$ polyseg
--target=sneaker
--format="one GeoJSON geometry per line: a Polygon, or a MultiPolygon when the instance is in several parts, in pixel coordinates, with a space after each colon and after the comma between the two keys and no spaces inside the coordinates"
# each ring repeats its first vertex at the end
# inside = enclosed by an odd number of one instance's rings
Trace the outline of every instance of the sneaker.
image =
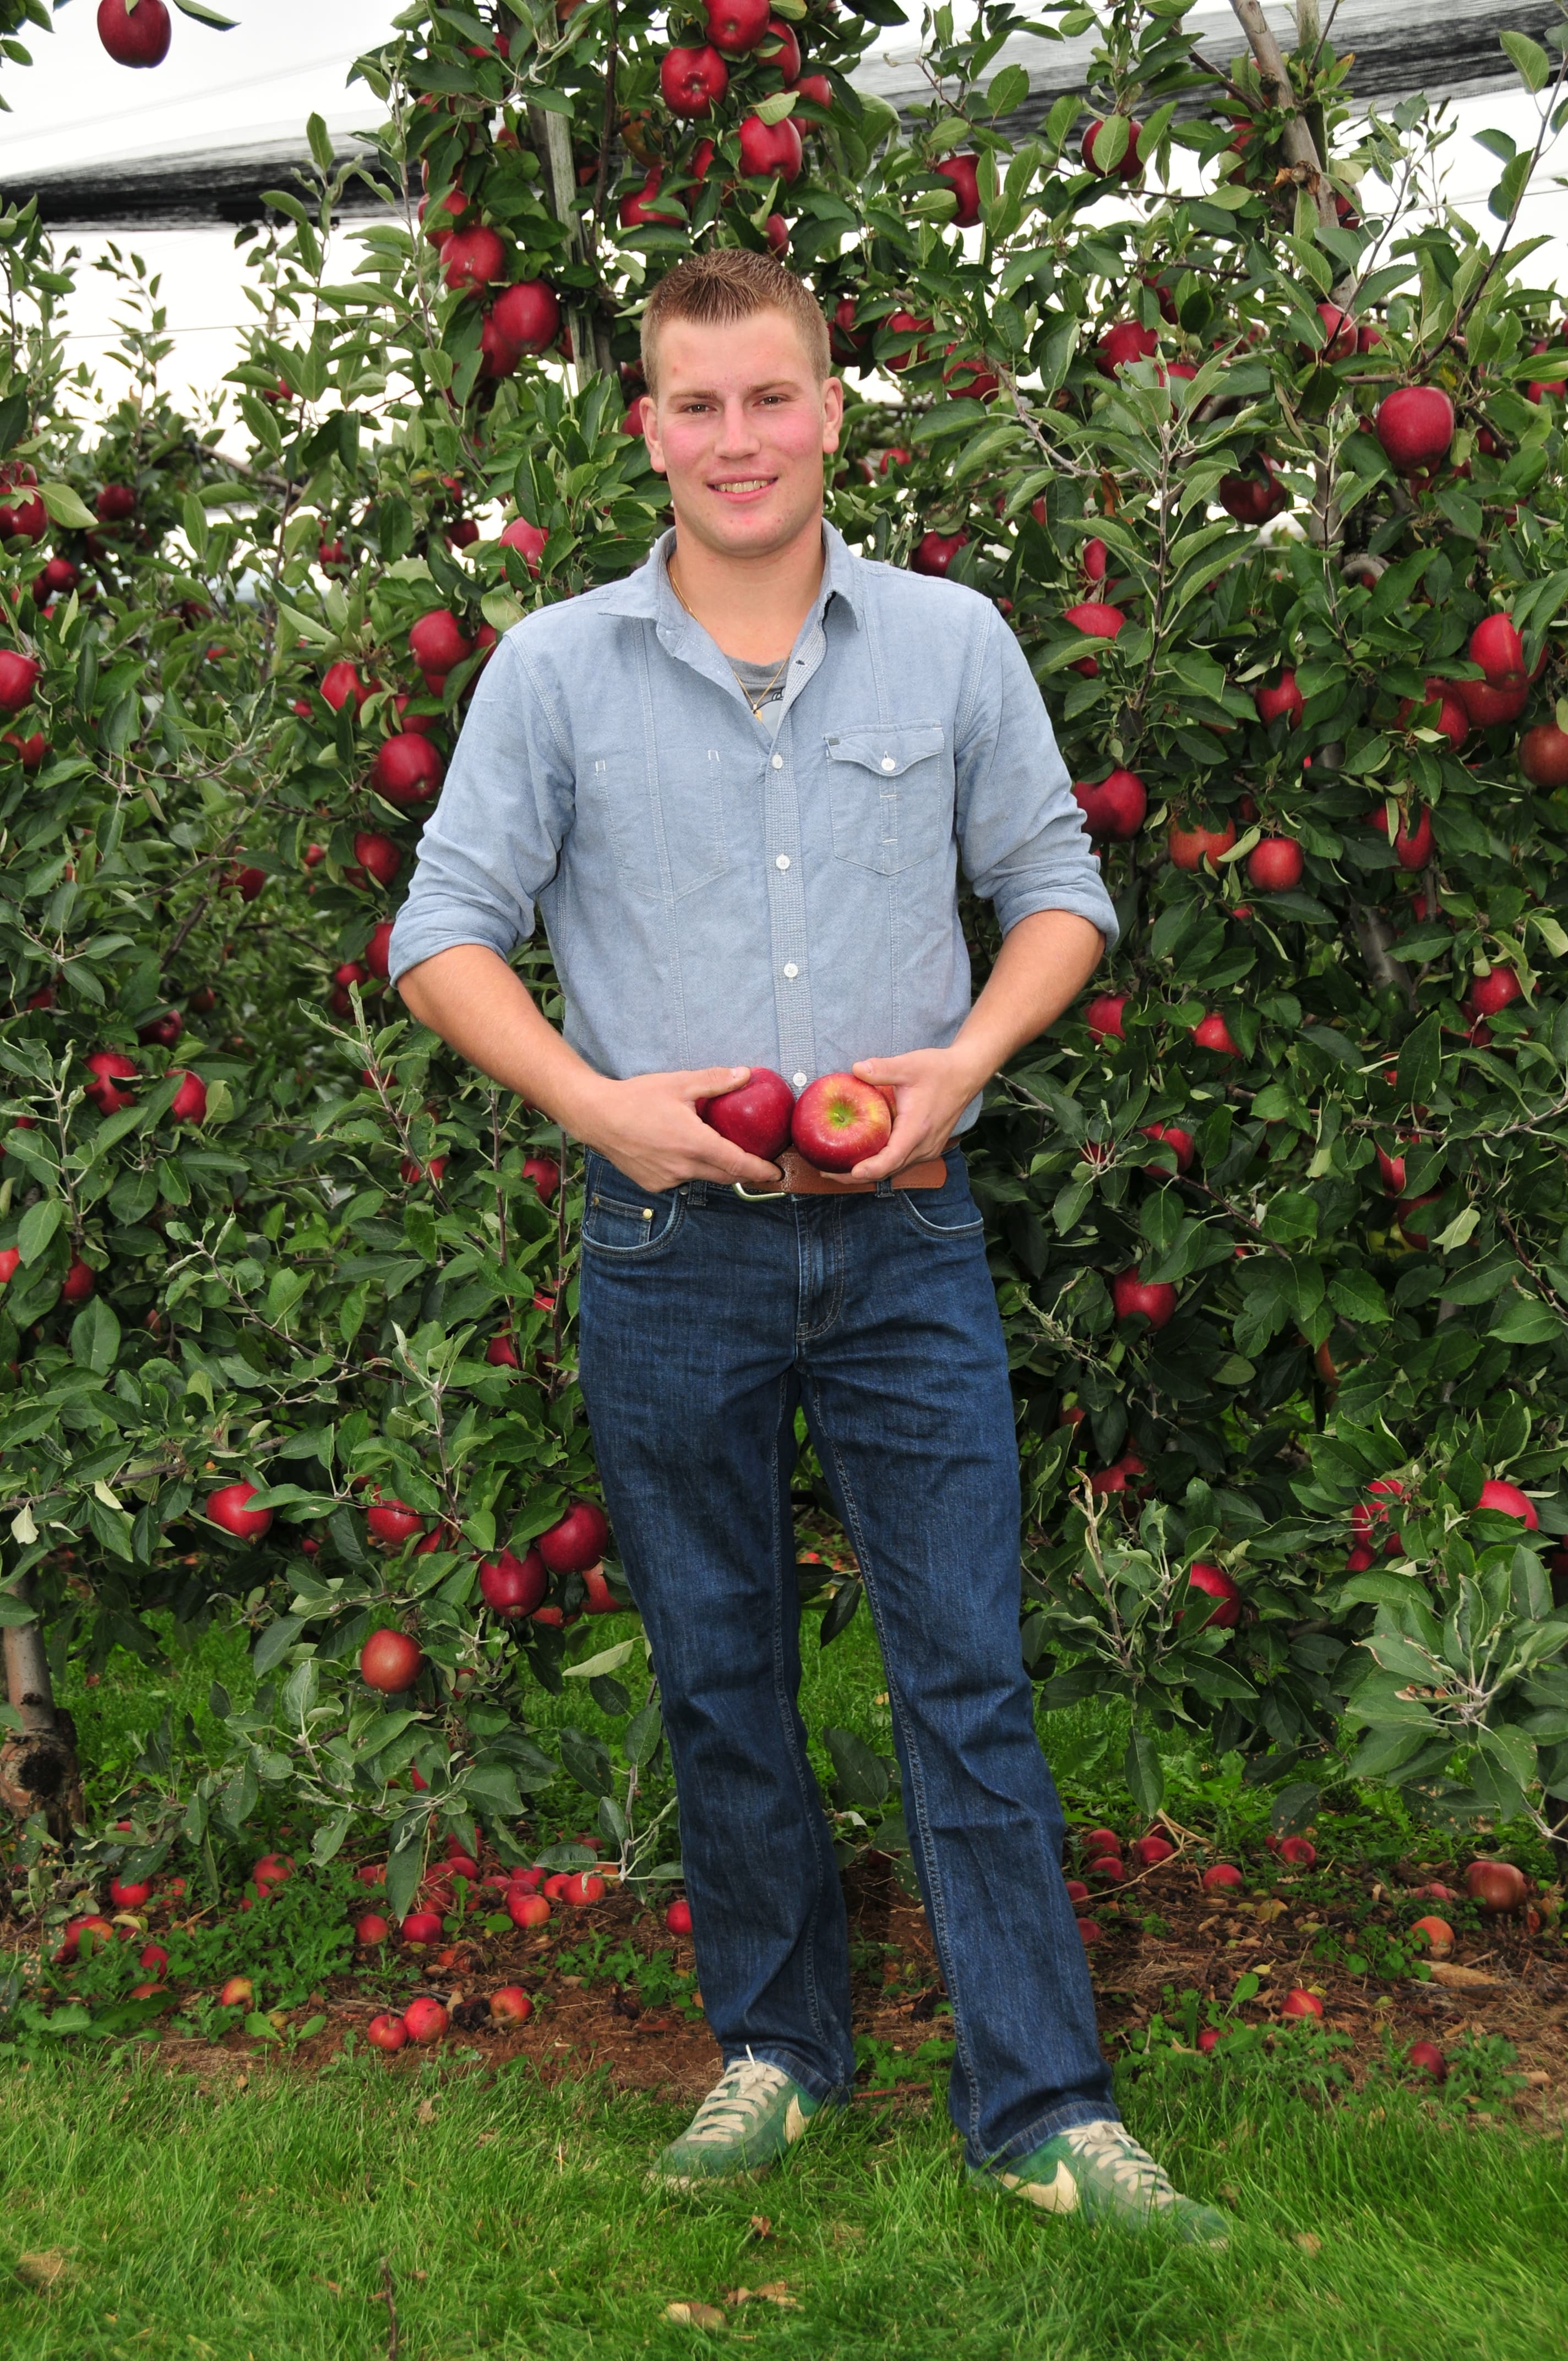
{"type": "Polygon", "coordinates": [[[1052,2137],[1025,2157],[1002,2168],[969,2168],[969,2179],[1003,2191],[1046,2213],[1080,2213],[1088,2222],[1134,2232],[1158,2230],[1187,2243],[1221,2246],[1228,2244],[1231,2224],[1224,2213],[1179,2194],[1166,2173],[1118,2122],[1106,2119],[1070,2128],[1052,2137]]]}
{"type": "Polygon", "coordinates": [[[762,2172],[801,2136],[820,2103],[781,2069],[749,2056],[732,2063],[703,2102],[686,2130],[659,2156],[649,2176],[652,2181],[685,2191],[701,2182],[762,2172]]]}

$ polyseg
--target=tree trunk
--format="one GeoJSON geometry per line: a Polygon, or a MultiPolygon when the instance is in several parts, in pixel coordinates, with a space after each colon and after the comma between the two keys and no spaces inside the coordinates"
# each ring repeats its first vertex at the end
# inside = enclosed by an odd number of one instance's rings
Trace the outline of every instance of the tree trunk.
{"type": "MultiPolygon", "coordinates": [[[[0,1749],[0,1803],[20,1820],[43,1813],[50,1835],[64,1845],[85,1816],[71,1717],[55,1705],[40,1625],[31,1621],[3,1628],[7,1700],[22,1719],[22,1731],[8,1734],[0,1749]]],[[[10,1587],[9,1596],[27,1598],[27,1577],[10,1587]]]]}

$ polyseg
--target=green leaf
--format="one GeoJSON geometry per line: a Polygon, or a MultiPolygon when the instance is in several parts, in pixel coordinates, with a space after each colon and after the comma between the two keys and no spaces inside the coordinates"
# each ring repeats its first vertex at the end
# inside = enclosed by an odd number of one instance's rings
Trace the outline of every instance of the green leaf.
{"type": "Polygon", "coordinates": [[[29,1267],[38,1261],[67,1218],[67,1209],[61,1198],[42,1198],[24,1213],[17,1231],[17,1245],[23,1267],[29,1267]]]}
{"type": "Polygon", "coordinates": [[[94,1296],[72,1322],[70,1336],[71,1355],[76,1365],[102,1376],[114,1369],[119,1356],[122,1334],[120,1321],[110,1304],[104,1296],[94,1296]]]}
{"type": "Polygon", "coordinates": [[[573,1665],[563,1668],[565,1677],[589,1680],[617,1672],[629,1663],[641,1643],[638,1634],[622,1641],[573,1665]]]}
{"type": "Polygon", "coordinates": [[[1546,50],[1526,35],[1516,30],[1503,30],[1497,35],[1502,47],[1515,64],[1528,90],[1534,93],[1543,88],[1552,72],[1551,60],[1546,50]]]}
{"type": "Polygon", "coordinates": [[[1487,1332],[1500,1342],[1529,1345],[1552,1341],[1564,1334],[1564,1323],[1543,1299],[1514,1290],[1487,1332]]]}
{"type": "Polygon", "coordinates": [[[38,485],[38,493],[53,522],[67,528],[84,531],[97,531],[99,522],[71,486],[59,483],[38,485]]]}
{"type": "Polygon", "coordinates": [[[1164,1788],[1162,1762],[1156,1741],[1147,1730],[1135,1726],[1130,1735],[1124,1760],[1124,1777],[1132,1793],[1138,1816],[1146,1822],[1157,1814],[1162,1802],[1164,1788]]]}
{"type": "Polygon", "coordinates": [[[306,1619],[296,1615],[287,1615],[278,1619],[263,1631],[254,1650],[253,1665],[258,1679],[277,1666],[300,1637],[306,1619]]]}
{"type": "Polygon", "coordinates": [[[839,1796],[844,1808],[869,1811],[879,1807],[889,1793],[890,1782],[886,1765],[855,1732],[830,1727],[822,1730],[823,1742],[834,1764],[839,1796]]]}
{"type": "Polygon", "coordinates": [[[1430,1098],[1440,1075],[1442,1064],[1441,1022],[1435,1011],[1419,1025],[1401,1046],[1397,1067],[1397,1094],[1400,1105],[1422,1104],[1430,1098]]]}

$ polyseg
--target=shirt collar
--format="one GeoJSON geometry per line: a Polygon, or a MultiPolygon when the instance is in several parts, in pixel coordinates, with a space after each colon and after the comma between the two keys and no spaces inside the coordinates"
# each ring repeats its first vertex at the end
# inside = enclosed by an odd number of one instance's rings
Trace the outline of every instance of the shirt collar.
{"type": "MultiPolygon", "coordinates": [[[[600,589],[601,605],[609,612],[647,618],[665,631],[690,620],[675,596],[668,577],[668,559],[675,544],[675,528],[672,525],[661,535],[642,565],[618,582],[600,589]]],[[[812,614],[819,620],[832,598],[841,598],[857,620],[862,594],[859,575],[864,561],[852,552],[837,528],[824,517],[822,525],[825,558],[822,579],[812,614]]]]}

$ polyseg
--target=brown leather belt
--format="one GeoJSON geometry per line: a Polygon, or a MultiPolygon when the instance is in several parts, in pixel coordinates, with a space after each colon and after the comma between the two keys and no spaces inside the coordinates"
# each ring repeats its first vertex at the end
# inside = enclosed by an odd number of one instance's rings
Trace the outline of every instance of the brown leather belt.
{"type": "MultiPolygon", "coordinates": [[[[826,1176],[792,1148],[784,1149],[776,1160],[784,1175],[781,1187],[751,1189],[745,1183],[734,1183],[734,1192],[745,1202],[772,1202],[789,1194],[844,1196],[874,1193],[878,1184],[870,1180],[854,1181],[826,1176]]],[[[908,1167],[891,1177],[894,1190],[941,1188],[948,1177],[944,1158],[939,1157],[908,1167]]]]}

